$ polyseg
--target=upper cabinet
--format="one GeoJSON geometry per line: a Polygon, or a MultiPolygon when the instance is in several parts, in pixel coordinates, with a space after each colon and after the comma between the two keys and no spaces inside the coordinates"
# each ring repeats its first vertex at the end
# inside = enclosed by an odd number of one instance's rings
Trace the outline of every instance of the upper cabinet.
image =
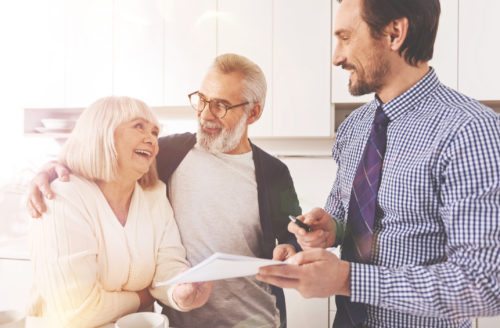
{"type": "Polygon", "coordinates": [[[189,102],[187,95],[191,92],[198,90],[207,69],[216,55],[216,0],[192,0],[188,1],[170,0],[164,0],[165,9],[164,14],[165,33],[164,44],[156,50],[163,54],[164,62],[164,106],[188,106],[189,102]]]}
{"type": "MultiPolygon", "coordinates": [[[[99,97],[110,95],[126,95],[142,99],[151,106],[188,107],[187,94],[198,89],[207,70],[216,55],[229,52],[241,54],[256,62],[263,70],[266,77],[268,90],[263,114],[257,123],[250,125],[250,137],[330,137],[333,133],[333,103],[340,110],[373,99],[373,94],[356,97],[351,96],[348,91],[349,73],[331,64],[336,41],[332,33],[339,4],[336,0],[118,0],[23,0],[31,9],[24,18],[29,33],[27,37],[17,31],[24,45],[22,75],[26,75],[24,107],[85,107],[99,97]]],[[[480,100],[500,101],[500,88],[498,83],[492,83],[500,74],[500,65],[496,65],[496,56],[500,51],[500,43],[494,42],[498,28],[495,13],[500,10],[500,2],[491,0],[441,0],[442,11],[433,57],[430,63],[443,83],[480,100]]]]}
{"type": "Polygon", "coordinates": [[[267,95],[264,110],[260,119],[249,128],[250,137],[263,136],[330,136],[330,118],[331,112],[329,82],[331,69],[330,60],[330,0],[318,0],[313,2],[301,0],[218,0],[217,54],[229,52],[241,54],[256,62],[263,69],[267,82],[267,95]]]}
{"type": "Polygon", "coordinates": [[[457,69],[458,65],[458,54],[457,50],[458,46],[458,32],[457,28],[458,24],[458,0],[440,0],[441,10],[438,31],[434,47],[433,59],[429,63],[435,70],[438,77],[443,84],[456,90],[458,86],[458,73],[457,69]]]}
{"type": "MultiPolygon", "coordinates": [[[[65,11],[64,0],[41,0],[29,2],[30,10],[22,10],[25,20],[22,25],[25,30],[16,29],[18,42],[24,42],[22,62],[21,73],[25,77],[23,83],[23,95],[20,100],[22,107],[66,107],[65,98],[65,11]]],[[[2,8],[2,13],[8,13],[7,8],[2,8]]],[[[5,2],[10,7],[10,3],[5,2]]]]}
{"type": "Polygon", "coordinates": [[[318,136],[329,137],[332,132],[332,126],[329,82],[331,71],[330,57],[331,49],[331,0],[323,0],[307,1],[301,0],[274,0],[273,49],[273,136],[290,136],[307,137],[318,136]]]}
{"type": "Polygon", "coordinates": [[[493,100],[500,101],[500,83],[497,82],[500,75],[500,66],[498,63],[498,56],[500,52],[500,44],[498,41],[498,34],[500,30],[500,26],[498,20],[498,13],[500,10],[500,2],[495,0],[478,0],[474,1],[466,0],[459,0],[459,44],[458,89],[467,95],[477,99],[485,101],[493,100]]]}
{"type": "Polygon", "coordinates": [[[67,107],[87,106],[98,98],[110,95],[112,91],[113,63],[113,49],[112,45],[113,35],[113,0],[73,0],[64,2],[65,10],[64,20],[65,42],[65,102],[67,107]]]}
{"type": "Polygon", "coordinates": [[[187,94],[198,89],[204,74],[207,68],[215,56],[216,38],[216,0],[206,0],[179,1],[171,0],[161,1],[155,0],[122,0],[114,1],[113,38],[113,95],[126,95],[142,99],[151,106],[188,106],[187,94]]]}
{"type": "Polygon", "coordinates": [[[230,53],[235,53],[243,55],[258,64],[266,77],[267,87],[266,99],[263,112],[259,120],[249,127],[249,132],[251,136],[271,136],[273,133],[273,94],[274,96],[273,84],[273,1],[265,0],[219,0],[218,4],[217,41],[217,54],[230,53]]]}
{"type": "Polygon", "coordinates": [[[159,106],[163,104],[163,66],[164,61],[162,51],[164,40],[164,9],[163,2],[152,0],[122,0],[113,2],[113,49],[112,56],[113,62],[112,66],[113,70],[112,91],[113,95],[124,95],[141,99],[151,106],[159,106]]]}

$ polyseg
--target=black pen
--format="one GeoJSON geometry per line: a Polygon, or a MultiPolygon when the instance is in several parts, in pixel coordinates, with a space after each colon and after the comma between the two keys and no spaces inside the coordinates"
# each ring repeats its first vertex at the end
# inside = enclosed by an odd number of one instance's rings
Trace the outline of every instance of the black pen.
{"type": "Polygon", "coordinates": [[[307,232],[308,232],[312,231],[310,227],[306,224],[299,220],[295,217],[291,215],[289,215],[289,219],[300,227],[302,228],[307,232]]]}

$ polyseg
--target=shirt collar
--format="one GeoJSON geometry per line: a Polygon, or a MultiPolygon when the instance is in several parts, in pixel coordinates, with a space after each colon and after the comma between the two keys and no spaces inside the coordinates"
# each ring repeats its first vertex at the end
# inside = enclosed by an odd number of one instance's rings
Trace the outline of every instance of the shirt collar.
{"type": "Polygon", "coordinates": [[[411,88],[397,97],[384,104],[383,104],[376,94],[375,99],[376,107],[381,106],[386,116],[392,121],[393,121],[402,116],[409,111],[416,108],[416,106],[420,101],[433,92],[440,84],[439,80],[433,68],[431,68],[427,74],[411,88]]]}

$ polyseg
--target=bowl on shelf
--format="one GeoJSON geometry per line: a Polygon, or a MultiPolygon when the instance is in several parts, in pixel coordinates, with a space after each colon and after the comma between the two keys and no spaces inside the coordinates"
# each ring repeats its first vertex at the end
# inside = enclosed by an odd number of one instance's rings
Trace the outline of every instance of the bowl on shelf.
{"type": "Polygon", "coordinates": [[[48,130],[70,130],[74,128],[76,122],[75,120],[67,119],[51,118],[47,118],[45,119],[41,119],[41,123],[42,123],[44,128],[48,130]]]}

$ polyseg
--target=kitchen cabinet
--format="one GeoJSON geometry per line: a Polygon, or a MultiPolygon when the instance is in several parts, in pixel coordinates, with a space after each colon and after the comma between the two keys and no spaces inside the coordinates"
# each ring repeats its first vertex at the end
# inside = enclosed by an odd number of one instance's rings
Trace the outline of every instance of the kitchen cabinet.
{"type": "Polygon", "coordinates": [[[44,27],[41,33],[44,37],[41,58],[35,62],[39,65],[31,90],[43,85],[35,98],[23,107],[70,108],[84,108],[98,98],[112,94],[133,96],[146,101],[149,105],[174,107],[189,106],[187,94],[198,89],[208,67],[217,54],[233,52],[245,55],[261,66],[267,78],[268,90],[265,109],[261,118],[250,130],[250,135],[261,137],[314,136],[331,137],[331,112],[329,80],[330,76],[330,42],[331,0],[321,0],[311,3],[304,0],[240,1],[225,0],[165,1],[149,0],[145,1],[127,0],[122,1],[104,0],[82,1],[45,0],[40,21],[44,27]]]}
{"type": "MultiPolygon", "coordinates": [[[[281,156],[279,157],[289,168],[303,213],[310,211],[313,207],[323,207],[336,175],[337,167],[335,161],[329,155],[317,155],[309,157],[281,156]]],[[[289,328],[318,327],[327,328],[332,326],[329,323],[329,317],[335,314],[335,308],[328,308],[332,305],[328,298],[303,298],[296,290],[290,289],[284,289],[287,307],[287,322],[289,328]]],[[[329,152],[330,146],[325,143],[322,147],[325,153],[329,152]]],[[[273,154],[278,155],[278,153],[272,151],[273,154]]]]}
{"type": "Polygon", "coordinates": [[[86,106],[98,98],[112,93],[112,0],[41,0],[25,2],[27,18],[23,16],[29,28],[29,34],[25,37],[19,30],[12,33],[18,33],[18,38],[26,43],[27,54],[22,54],[24,70],[27,73],[23,85],[25,95],[20,102],[23,107],[79,107],[86,106]]]}
{"type": "Polygon", "coordinates": [[[164,2],[153,0],[121,0],[113,2],[112,72],[113,70],[112,91],[113,95],[124,95],[144,100],[149,106],[163,106],[163,76],[164,62],[163,53],[164,27],[164,2]]]}
{"type": "Polygon", "coordinates": [[[500,323],[500,317],[483,317],[477,319],[477,326],[472,325],[475,328],[475,327],[480,328],[498,328],[500,323]]]}
{"type": "Polygon", "coordinates": [[[33,269],[30,261],[25,259],[6,259],[0,258],[0,289],[2,296],[0,299],[0,311],[7,310],[16,310],[24,313],[26,311],[26,307],[28,303],[30,290],[33,282],[33,269]]]}
{"type": "Polygon", "coordinates": [[[289,136],[330,136],[330,117],[329,90],[328,86],[330,73],[330,0],[310,2],[299,0],[252,1],[248,0],[220,0],[218,10],[217,54],[231,52],[243,54],[258,64],[263,70],[266,77],[268,89],[265,108],[261,118],[249,130],[250,136],[278,137],[289,136]],[[304,51],[304,49],[316,49],[313,51],[304,51]]]}
{"type": "Polygon", "coordinates": [[[328,298],[309,298],[307,299],[302,297],[299,292],[294,289],[284,289],[286,303],[287,321],[287,328],[297,328],[312,327],[327,328],[331,327],[328,323],[328,298]]]}
{"type": "Polygon", "coordinates": [[[112,95],[126,95],[142,99],[151,106],[188,106],[188,91],[197,90],[206,70],[216,54],[216,0],[196,0],[187,2],[171,0],[162,1],[152,0],[141,1],[133,0],[116,1],[110,0],[75,0],[71,1],[57,0],[27,1],[40,10],[38,15],[33,17],[33,30],[29,42],[36,49],[26,62],[31,74],[27,84],[28,97],[23,103],[23,107],[52,108],[85,107],[100,97],[112,95]]]}
{"type": "Polygon", "coordinates": [[[471,97],[481,100],[500,100],[500,85],[497,80],[500,75],[500,66],[498,63],[498,55],[500,52],[500,44],[497,40],[499,31],[498,14],[500,10],[500,2],[495,0],[479,0],[475,1],[459,0],[459,41],[458,90],[471,97]]]}
{"type": "Polygon", "coordinates": [[[43,0],[39,1],[29,1],[25,4],[30,10],[30,34],[27,40],[29,46],[30,54],[23,64],[29,67],[25,87],[26,97],[21,100],[23,107],[80,107],[88,105],[99,97],[110,95],[112,91],[112,0],[43,0]]]}
{"type": "Polygon", "coordinates": [[[251,137],[262,136],[273,136],[273,86],[274,82],[273,69],[273,1],[265,0],[219,0],[218,11],[218,15],[217,54],[230,53],[242,54],[250,59],[260,66],[266,78],[267,86],[266,103],[265,101],[264,110],[259,120],[249,127],[249,134],[251,137]]]}
{"type": "Polygon", "coordinates": [[[86,107],[97,99],[105,96],[109,96],[112,92],[113,44],[112,26],[113,18],[113,0],[73,0],[64,2],[64,29],[65,35],[64,42],[65,66],[65,107],[86,107]]]}
{"type": "Polygon", "coordinates": [[[163,2],[165,6],[164,29],[165,33],[163,49],[164,67],[163,73],[164,79],[164,106],[189,106],[189,101],[187,95],[191,92],[198,90],[207,69],[216,55],[216,0],[201,0],[185,1],[167,0],[163,2]]]}
{"type": "Polygon", "coordinates": [[[438,31],[435,42],[433,58],[429,63],[435,70],[438,77],[443,84],[456,90],[458,87],[458,58],[459,56],[457,51],[459,35],[457,28],[458,24],[458,0],[440,0],[441,12],[439,23],[438,31]]]}
{"type": "MultiPolygon", "coordinates": [[[[39,1],[26,1],[22,3],[24,10],[15,12],[22,13],[22,22],[19,26],[15,25],[11,32],[17,42],[24,44],[19,47],[21,51],[17,58],[20,69],[17,73],[22,75],[23,81],[20,87],[19,104],[24,107],[65,107],[65,34],[64,29],[65,15],[64,0],[41,0],[39,1]]],[[[8,8],[2,8],[2,12],[12,14],[12,2],[3,2],[2,7],[5,3],[8,8]]]]}
{"type": "MultiPolygon", "coordinates": [[[[457,90],[458,73],[457,69],[458,63],[458,55],[457,51],[458,45],[458,33],[457,29],[458,23],[458,0],[441,0],[441,13],[439,25],[435,43],[433,59],[429,63],[436,71],[440,80],[446,85],[457,90]]],[[[352,96],[348,90],[349,72],[346,71],[339,67],[334,67],[332,73],[332,79],[331,83],[332,93],[332,103],[364,103],[373,100],[373,94],[358,96],[352,96]]],[[[332,11],[333,13],[332,28],[334,28],[336,11],[339,5],[338,1],[332,1],[332,11]]],[[[332,29],[332,56],[337,42],[332,29]]],[[[480,19],[477,15],[473,17],[480,19]]]]}
{"type": "Polygon", "coordinates": [[[332,126],[329,83],[331,71],[331,34],[331,0],[323,0],[308,1],[300,0],[274,0],[273,45],[273,136],[324,137],[329,137],[333,131],[332,126]]]}

